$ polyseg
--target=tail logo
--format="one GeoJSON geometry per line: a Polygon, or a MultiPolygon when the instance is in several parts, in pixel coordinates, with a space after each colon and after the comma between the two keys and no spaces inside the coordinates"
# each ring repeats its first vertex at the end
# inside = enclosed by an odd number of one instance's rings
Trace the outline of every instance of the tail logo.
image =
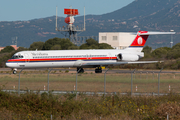
{"type": "Polygon", "coordinates": [[[143,47],[145,44],[149,35],[142,35],[140,34],[147,33],[147,31],[139,31],[137,34],[137,35],[134,40],[130,46],[131,47],[143,47]]]}
{"type": "Polygon", "coordinates": [[[138,39],[138,43],[140,46],[143,42],[142,38],[140,36],[138,39]]]}

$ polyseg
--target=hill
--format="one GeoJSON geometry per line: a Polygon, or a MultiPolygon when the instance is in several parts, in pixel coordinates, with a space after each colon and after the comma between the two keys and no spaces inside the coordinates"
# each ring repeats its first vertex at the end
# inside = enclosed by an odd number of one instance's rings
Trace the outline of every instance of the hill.
{"type": "MultiPolygon", "coordinates": [[[[86,31],[80,34],[79,36],[98,36],[98,32],[136,32],[140,30],[157,31],[168,31],[172,29],[178,33],[174,37],[174,44],[179,43],[180,31],[179,24],[180,10],[179,8],[180,4],[180,0],[149,0],[151,1],[143,0],[136,0],[124,7],[113,12],[101,15],[86,15],[86,31]]],[[[6,46],[12,44],[12,37],[18,36],[18,46],[29,47],[29,45],[36,41],[45,41],[51,38],[58,37],[63,38],[63,35],[55,31],[55,16],[45,18],[37,19],[26,21],[14,21],[10,22],[2,21],[0,23],[0,46],[6,46]]],[[[159,47],[166,46],[170,47],[170,42],[171,36],[167,35],[159,36],[151,36],[146,45],[150,45],[154,48],[159,47]]],[[[83,26],[83,16],[76,16],[75,19],[75,26],[83,26]]],[[[58,25],[62,27],[66,25],[63,17],[58,17],[58,25]]]]}

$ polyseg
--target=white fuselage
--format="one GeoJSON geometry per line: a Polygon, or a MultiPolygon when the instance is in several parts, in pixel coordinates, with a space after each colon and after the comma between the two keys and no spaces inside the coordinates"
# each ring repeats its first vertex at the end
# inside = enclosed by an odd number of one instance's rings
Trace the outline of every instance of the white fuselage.
{"type": "MultiPolygon", "coordinates": [[[[6,66],[10,67],[11,68],[41,68],[45,67],[45,68],[64,67],[80,67],[80,63],[82,63],[81,61],[83,61],[83,63],[103,62],[116,62],[118,61],[118,57],[117,59],[118,54],[123,54],[126,59],[122,59],[122,61],[137,61],[137,58],[133,56],[137,56],[139,58],[138,59],[144,56],[145,55],[141,52],[137,52],[130,50],[121,50],[109,49],[107,50],[58,50],[38,51],[24,51],[16,53],[13,57],[6,62],[6,66]]],[[[96,66],[84,66],[87,67],[98,67],[96,66]]]]}

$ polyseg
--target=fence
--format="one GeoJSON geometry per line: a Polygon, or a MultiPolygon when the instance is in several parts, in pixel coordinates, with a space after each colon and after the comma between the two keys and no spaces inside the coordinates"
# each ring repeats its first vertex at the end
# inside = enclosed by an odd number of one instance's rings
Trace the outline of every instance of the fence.
{"type": "MultiPolygon", "coordinates": [[[[77,79],[77,86],[76,83],[76,70],[60,70],[56,69],[49,72],[49,91],[74,91],[76,86],[77,87],[77,91],[82,92],[86,91],[91,92],[102,92],[107,91],[105,92],[126,93],[130,93],[132,90],[132,93],[158,93],[158,75],[159,71],[141,71],[137,70],[131,75],[132,71],[128,71],[114,70],[109,70],[104,77],[104,74],[97,74],[93,72],[95,71],[89,70],[82,74],[78,74],[77,79]],[[106,87],[104,90],[104,79],[106,76],[106,87]]],[[[46,70],[37,70],[33,71],[25,70],[26,71],[22,71],[20,78],[20,90],[34,90],[47,91],[48,89],[48,71],[46,70]]],[[[168,93],[172,92],[174,93],[178,93],[180,92],[180,88],[178,83],[180,83],[180,73],[174,72],[163,72],[161,73],[160,74],[159,93],[168,93]]],[[[19,74],[14,75],[10,71],[6,71],[4,72],[0,72],[0,83],[1,89],[6,90],[18,90],[18,84],[19,74]]]]}
{"type": "MultiPolygon", "coordinates": [[[[161,74],[160,71],[148,71],[130,70],[126,71],[122,70],[110,70],[105,74],[105,71],[103,71],[104,74],[96,74],[91,70],[86,70],[87,72],[80,74],[76,74],[75,69],[71,70],[59,70],[57,69],[53,70],[23,70],[20,76],[19,74],[14,75],[9,71],[0,71],[0,83],[1,89],[6,90],[11,90],[18,91],[18,87],[21,90],[31,91],[29,90],[38,91],[47,91],[47,87],[49,82],[49,91],[56,94],[61,93],[65,94],[65,92],[57,92],[59,91],[76,92],[76,88],[78,92],[90,91],[88,93],[100,93],[103,95],[105,90],[106,94],[108,92],[120,94],[124,94],[125,93],[130,95],[130,93],[133,95],[157,95],[158,91],[162,95],[170,93],[178,93],[179,95],[180,87],[177,85],[180,81],[180,73],[178,72],[164,71],[163,70],[161,74]],[[75,83],[77,79],[77,84],[75,83]],[[18,82],[20,79],[20,83],[18,82]]],[[[1,119],[18,119],[16,120],[25,119],[46,119],[51,120],[62,119],[62,116],[57,113],[57,110],[53,112],[53,107],[54,101],[52,104],[52,111],[48,112],[48,114],[34,114],[29,113],[25,114],[16,114],[6,109],[2,109],[0,112],[1,119]]],[[[114,109],[114,99],[116,96],[109,97],[111,105],[111,102],[114,109]]],[[[163,114],[167,114],[167,119],[169,119],[169,114],[171,117],[175,115],[172,113],[166,113],[165,110],[163,114]]],[[[107,104],[99,111],[102,111],[106,105],[109,111],[107,104]]],[[[122,105],[125,102],[126,101],[120,101],[122,105]]],[[[157,101],[153,101],[156,103],[154,107],[158,104],[157,101]]],[[[122,110],[122,109],[118,110],[118,114],[122,110]]],[[[57,97],[63,97],[61,94],[57,97]]],[[[132,100],[131,102],[126,105],[131,105],[132,100]]],[[[70,94],[70,98],[71,96],[76,94],[70,94]]],[[[82,102],[86,105],[88,104],[85,102],[82,102]]],[[[144,113],[145,117],[148,114],[144,113]]],[[[178,105],[174,105],[176,102],[172,105],[176,106],[178,105]]],[[[142,114],[141,110],[139,114],[142,114]]],[[[130,101],[128,99],[126,102],[130,101]]],[[[153,105],[152,103],[148,105],[153,105]]],[[[80,100],[81,96],[79,95],[80,100]]],[[[137,112],[137,109],[134,110],[137,112]]],[[[122,98],[121,96],[118,98],[122,98]]],[[[134,109],[134,103],[133,106],[134,109]]],[[[177,112],[174,113],[177,114],[177,112]]],[[[150,108],[153,106],[149,107],[150,108]]]]}

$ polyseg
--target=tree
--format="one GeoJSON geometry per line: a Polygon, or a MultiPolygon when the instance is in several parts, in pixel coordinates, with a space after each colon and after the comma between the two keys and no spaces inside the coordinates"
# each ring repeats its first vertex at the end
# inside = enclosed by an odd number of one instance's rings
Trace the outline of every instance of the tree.
{"type": "Polygon", "coordinates": [[[61,38],[63,39],[59,38],[52,38],[54,39],[50,39],[45,42],[42,49],[45,50],[49,50],[54,49],[53,46],[57,45],[61,46],[61,50],[66,50],[74,48],[78,49],[77,48],[77,46],[75,47],[75,46],[69,39],[61,38]]]}
{"type": "Polygon", "coordinates": [[[98,49],[98,42],[91,38],[89,39],[87,39],[85,44],[82,44],[80,47],[80,49],[98,49]]]}
{"type": "Polygon", "coordinates": [[[86,44],[89,46],[94,45],[98,45],[98,42],[95,40],[91,38],[86,40],[86,44]]]}
{"type": "Polygon", "coordinates": [[[178,43],[172,47],[172,50],[176,49],[180,49],[180,43],[178,43]]]}
{"type": "Polygon", "coordinates": [[[78,48],[81,49],[89,49],[89,46],[87,44],[83,44],[78,48]]]}
{"type": "Polygon", "coordinates": [[[29,49],[23,47],[19,47],[15,52],[24,51],[29,49]]]}
{"type": "Polygon", "coordinates": [[[154,57],[161,58],[166,58],[167,56],[168,51],[167,47],[162,47],[155,49],[152,53],[153,58],[154,57]]]}
{"type": "Polygon", "coordinates": [[[87,39],[85,44],[83,44],[78,48],[83,49],[114,49],[108,44],[104,43],[100,43],[100,44],[95,40],[91,38],[89,39],[87,39]]]}
{"type": "Polygon", "coordinates": [[[68,50],[70,48],[68,47],[75,46],[69,39],[67,39],[64,38],[60,40],[60,44],[62,48],[62,50],[68,50]]]}
{"type": "Polygon", "coordinates": [[[38,42],[33,42],[30,46],[29,50],[37,50],[35,49],[39,50],[42,50],[44,44],[45,43],[40,41],[38,42]]]}
{"type": "Polygon", "coordinates": [[[99,43],[99,49],[114,49],[111,47],[112,46],[106,43],[99,43]]]}
{"type": "Polygon", "coordinates": [[[50,39],[46,41],[43,45],[42,51],[43,50],[50,50],[54,45],[59,44],[60,44],[60,38],[52,38],[54,39],[50,39]]]}
{"type": "Polygon", "coordinates": [[[152,52],[152,48],[148,46],[145,46],[142,51],[143,52],[146,54],[150,54],[152,52]]]}
{"type": "Polygon", "coordinates": [[[12,46],[6,46],[5,48],[0,51],[0,53],[11,52],[15,50],[12,46]]]}
{"type": "Polygon", "coordinates": [[[61,50],[61,46],[59,45],[53,45],[55,46],[51,47],[51,50],[61,50]]]}
{"type": "Polygon", "coordinates": [[[79,49],[79,47],[74,45],[67,48],[70,50],[75,50],[79,49]]]}
{"type": "Polygon", "coordinates": [[[177,47],[173,49],[169,51],[168,50],[167,57],[169,59],[175,59],[180,58],[180,48],[177,47]]]}
{"type": "Polygon", "coordinates": [[[151,56],[152,48],[148,46],[145,46],[142,51],[143,53],[144,51],[144,58],[151,58],[151,56]]]}
{"type": "Polygon", "coordinates": [[[180,43],[178,43],[171,48],[173,49],[168,50],[167,57],[169,59],[175,59],[180,58],[180,43]]]}

